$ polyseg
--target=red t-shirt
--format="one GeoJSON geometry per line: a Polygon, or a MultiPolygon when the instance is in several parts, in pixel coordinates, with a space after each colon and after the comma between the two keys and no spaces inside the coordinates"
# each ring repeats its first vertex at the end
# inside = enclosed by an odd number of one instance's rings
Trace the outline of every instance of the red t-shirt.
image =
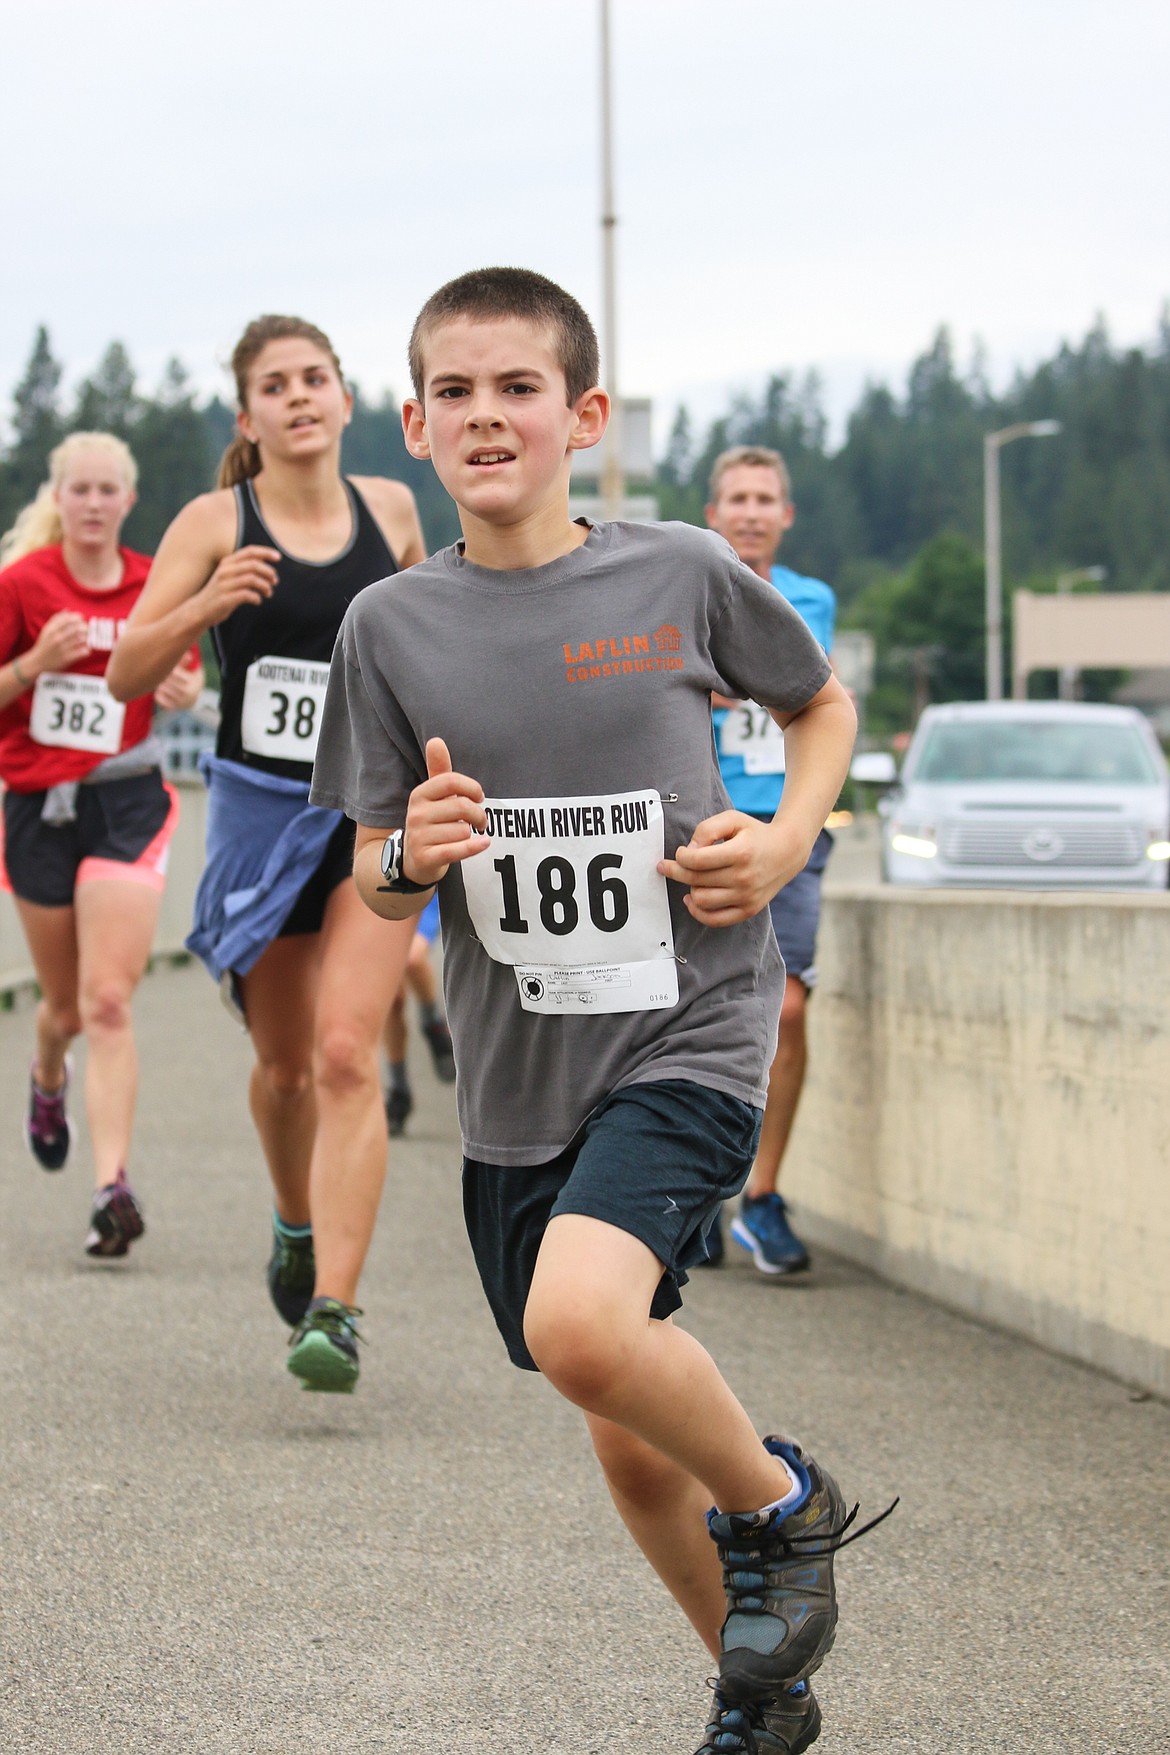
{"type": "Polygon", "coordinates": [[[128,549],[120,549],[124,570],[121,585],[111,590],[93,590],[71,576],[59,545],[34,551],[0,571],[0,664],[29,651],[49,618],[62,609],[81,614],[88,622],[89,653],[70,668],[65,679],[44,678],[0,712],[0,778],[14,792],[36,792],[66,781],[81,779],[110,755],[140,743],[150,732],[154,704],[150,693],[126,704],[119,734],[116,725],[120,708],[68,678],[103,678],[113,648],[147,579],[151,559],[128,549]],[[41,740],[33,736],[34,711],[41,740]]]}

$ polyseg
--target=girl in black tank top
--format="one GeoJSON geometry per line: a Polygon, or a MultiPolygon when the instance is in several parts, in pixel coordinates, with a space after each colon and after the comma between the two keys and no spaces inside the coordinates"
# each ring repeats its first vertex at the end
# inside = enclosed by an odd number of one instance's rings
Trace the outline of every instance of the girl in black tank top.
{"type": "Polygon", "coordinates": [[[351,508],[352,526],[348,542],[336,556],[325,562],[306,561],[286,552],[264,524],[252,479],[234,485],[237,513],[237,550],[255,546],[279,551],[275,590],[259,603],[242,605],[211,632],[221,671],[221,720],[217,741],[217,755],[264,771],[309,782],[323,692],[335,640],[348,605],[364,586],[398,571],[395,556],[360,493],[348,479],[342,480],[351,508]]]}
{"type": "Polygon", "coordinates": [[[221,969],[240,997],[255,1050],[250,1103],[274,1189],[274,1243],[267,1276],[272,1301],[294,1331],[287,1365],[309,1388],[351,1390],[358,1374],[354,1302],[385,1173],[387,1134],[377,1052],[386,1015],[401,983],[415,923],[384,923],[363,906],[352,879],[353,825],[307,804],[327,668],[346,608],[361,588],[425,556],[412,496],[399,484],[372,477],[350,482],[340,475],[341,437],[352,406],[335,352],[324,333],[296,318],[264,317],[249,326],[232,356],[239,399],[239,434],[221,462],[219,489],[184,508],[167,532],[108,678],[114,692],[146,693],[199,635],[210,630],[222,670],[221,728],[211,774],[209,857],[197,901],[197,950],[215,974],[221,969]]]}

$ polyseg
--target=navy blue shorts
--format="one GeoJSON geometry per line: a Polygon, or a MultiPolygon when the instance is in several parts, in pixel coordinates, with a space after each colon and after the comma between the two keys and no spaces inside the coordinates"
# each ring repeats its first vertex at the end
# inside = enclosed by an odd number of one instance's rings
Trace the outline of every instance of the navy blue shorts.
{"type": "Polygon", "coordinates": [[[811,989],[816,983],[816,943],[820,917],[822,876],[833,846],[833,839],[828,830],[822,829],[805,868],[776,894],[770,904],[771,920],[787,974],[811,989]]]}
{"type": "Polygon", "coordinates": [[[597,1107],[570,1145],[554,1159],[538,1165],[504,1166],[463,1159],[464,1216],[481,1281],[512,1362],[522,1369],[537,1370],[523,1338],[523,1318],[538,1253],[550,1218],[559,1214],[577,1214],[607,1222],[641,1240],[664,1266],[648,1315],[661,1320],[679,1309],[688,1268],[706,1258],[705,1235],[721,1205],[741,1190],[755,1156],[762,1112],[733,1097],[690,1081],[676,1080],[623,1086],[597,1107]]]}

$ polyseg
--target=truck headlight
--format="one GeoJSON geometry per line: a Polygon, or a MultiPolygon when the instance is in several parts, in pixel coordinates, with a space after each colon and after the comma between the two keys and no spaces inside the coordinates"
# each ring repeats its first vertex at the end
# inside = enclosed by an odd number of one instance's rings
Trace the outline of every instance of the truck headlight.
{"type": "Polygon", "coordinates": [[[933,828],[925,827],[914,832],[899,828],[892,836],[890,845],[893,852],[924,859],[935,858],[938,850],[933,828]]]}

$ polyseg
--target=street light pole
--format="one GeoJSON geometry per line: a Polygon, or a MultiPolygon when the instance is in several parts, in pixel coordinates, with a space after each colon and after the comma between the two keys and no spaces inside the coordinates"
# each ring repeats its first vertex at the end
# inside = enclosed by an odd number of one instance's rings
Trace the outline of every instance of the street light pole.
{"type": "MultiPolygon", "coordinates": [[[[1056,584],[1057,594],[1062,597],[1068,595],[1076,584],[1083,582],[1103,583],[1107,577],[1107,569],[1102,566],[1092,566],[1070,570],[1059,575],[1056,584]]],[[[1079,669],[1075,666],[1062,666],[1059,672],[1058,699],[1071,701],[1075,699],[1079,669]]]]}
{"type": "Polygon", "coordinates": [[[1061,423],[1053,419],[1019,423],[984,435],[985,622],[986,638],[986,697],[989,702],[1003,700],[1002,574],[999,453],[1003,446],[1019,438],[1052,436],[1061,432],[1061,423]]]}
{"type": "Polygon", "coordinates": [[[600,0],[602,193],[603,297],[603,324],[605,359],[605,384],[611,404],[609,425],[603,442],[605,449],[601,484],[602,514],[606,520],[620,519],[623,510],[625,494],[622,460],[621,410],[619,396],[617,356],[616,273],[616,235],[617,219],[614,196],[609,0],[600,0]]]}

